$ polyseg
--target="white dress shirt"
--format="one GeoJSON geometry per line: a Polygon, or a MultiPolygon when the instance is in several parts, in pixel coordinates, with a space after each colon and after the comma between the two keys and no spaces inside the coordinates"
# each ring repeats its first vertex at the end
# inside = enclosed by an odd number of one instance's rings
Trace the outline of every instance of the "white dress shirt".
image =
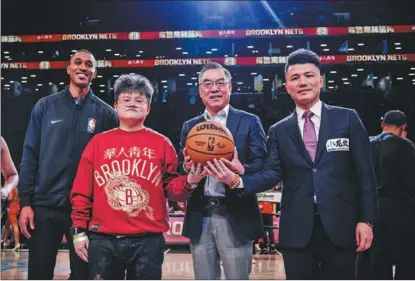
{"type": "MultiPolygon", "coordinates": [[[[205,197],[206,196],[225,197],[225,185],[214,178],[209,176],[207,176],[205,184],[204,193],[205,197]]],[[[228,104],[212,118],[208,111],[206,109],[204,112],[204,117],[206,121],[214,121],[226,126],[230,105],[228,104]]]]}
{"type": "MultiPolygon", "coordinates": [[[[321,123],[322,102],[319,99],[318,102],[313,105],[310,109],[310,110],[313,114],[312,118],[311,116],[311,121],[313,122],[316,133],[316,137],[318,142],[319,135],[319,131],[321,123]]],[[[296,107],[297,119],[302,139],[303,137],[303,132],[304,128],[305,118],[303,118],[303,113],[304,115],[305,110],[298,107],[296,107]]]]}

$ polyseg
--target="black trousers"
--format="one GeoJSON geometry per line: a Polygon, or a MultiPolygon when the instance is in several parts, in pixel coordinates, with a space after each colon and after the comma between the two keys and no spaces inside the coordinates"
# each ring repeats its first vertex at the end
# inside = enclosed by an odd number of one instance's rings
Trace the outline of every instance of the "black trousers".
{"type": "Polygon", "coordinates": [[[35,225],[35,229],[31,231],[31,238],[28,240],[29,252],[28,279],[33,280],[45,279],[49,280],[53,279],[57,255],[62,239],[64,234],[67,238],[70,258],[71,272],[70,278],[76,280],[86,279],[87,275],[87,264],[74,252],[73,243],[69,230],[72,224],[70,216],[71,212],[70,208],[59,209],[55,208],[39,207],[33,207],[35,217],[34,221],[35,225]]]}
{"type": "Polygon", "coordinates": [[[274,233],[274,229],[272,228],[273,224],[273,215],[271,214],[261,214],[264,227],[264,231],[263,244],[264,242],[265,246],[274,245],[275,243],[274,233]]]}
{"type": "Polygon", "coordinates": [[[370,280],[371,278],[371,272],[370,274],[371,268],[371,261],[372,261],[371,257],[374,243],[375,243],[376,236],[374,233],[374,239],[372,242],[372,247],[367,250],[363,252],[358,253],[357,262],[356,275],[356,279],[359,280],[370,280]]]}
{"type": "Polygon", "coordinates": [[[375,239],[372,246],[369,265],[370,263],[370,279],[391,280],[415,280],[415,223],[409,220],[415,220],[415,217],[408,217],[407,223],[400,223],[398,219],[395,221],[382,221],[375,229],[375,239]],[[395,276],[393,276],[392,268],[394,264],[396,265],[395,272],[395,276]]]}
{"type": "Polygon", "coordinates": [[[345,279],[355,279],[356,257],[356,247],[348,248],[342,248],[337,246],[332,243],[323,227],[319,216],[315,214],[314,227],[310,240],[307,246],[303,248],[283,248],[282,252],[287,280],[303,280],[326,279],[336,280],[345,279]]]}
{"type": "Polygon", "coordinates": [[[164,259],[164,247],[165,241],[162,233],[158,233],[131,237],[119,237],[102,234],[91,233],[88,254],[89,265],[88,268],[88,280],[99,279],[143,280],[146,279],[161,280],[162,276],[162,266],[164,259]]]}

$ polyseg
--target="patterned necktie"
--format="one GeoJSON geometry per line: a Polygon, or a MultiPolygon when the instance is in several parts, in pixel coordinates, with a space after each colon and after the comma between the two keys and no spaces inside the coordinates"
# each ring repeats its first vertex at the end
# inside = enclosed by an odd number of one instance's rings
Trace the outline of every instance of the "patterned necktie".
{"type": "Polygon", "coordinates": [[[303,131],[303,138],[306,149],[310,156],[313,162],[314,162],[317,149],[317,139],[314,125],[312,121],[311,122],[311,118],[314,114],[310,111],[305,111],[303,115],[304,120],[305,119],[303,131]]]}

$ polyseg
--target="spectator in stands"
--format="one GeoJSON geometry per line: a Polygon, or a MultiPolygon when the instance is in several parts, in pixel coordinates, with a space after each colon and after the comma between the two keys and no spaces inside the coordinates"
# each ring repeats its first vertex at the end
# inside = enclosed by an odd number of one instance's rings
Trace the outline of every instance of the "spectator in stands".
{"type": "Polygon", "coordinates": [[[154,90],[147,78],[136,74],[121,75],[115,82],[114,89],[116,97],[115,108],[120,120],[120,127],[97,135],[87,145],[81,158],[71,194],[73,229],[77,229],[77,233],[73,238],[75,249],[78,255],[88,263],[88,279],[118,279],[123,280],[162,279],[162,265],[164,258],[164,240],[163,233],[169,229],[166,199],[175,200],[185,200],[193,190],[191,186],[198,183],[204,176],[201,165],[192,166],[190,175],[180,176],[177,172],[178,158],[173,146],[169,139],[144,125],[145,120],[150,111],[150,104],[154,90]],[[86,233],[90,229],[90,242],[86,233]]]}
{"type": "Polygon", "coordinates": [[[66,236],[70,250],[71,274],[70,278],[77,279],[86,279],[87,265],[75,253],[70,237],[71,217],[71,206],[69,197],[81,153],[89,141],[95,134],[114,128],[118,123],[114,109],[93,94],[90,86],[97,73],[97,63],[93,54],[86,50],[78,50],[70,59],[67,70],[70,80],[69,86],[62,91],[40,99],[33,108],[24,143],[20,172],[19,190],[21,210],[19,224],[21,231],[29,240],[29,252],[28,279],[53,279],[57,253],[64,235],[66,236]]]}
{"type": "MultiPolygon", "coordinates": [[[[229,105],[230,97],[232,90],[231,76],[230,72],[218,63],[210,63],[203,66],[199,75],[199,94],[206,108],[203,114],[185,122],[181,131],[180,148],[184,149],[186,138],[189,132],[196,124],[209,120],[225,124],[235,138],[235,160],[221,163],[229,166],[232,172],[227,179],[220,176],[209,176],[200,183],[188,201],[184,222],[183,236],[189,237],[195,275],[195,279],[220,279],[221,273],[220,261],[222,261],[226,279],[249,279],[252,261],[253,240],[262,237],[263,230],[256,195],[240,196],[243,189],[237,180],[239,175],[252,173],[258,171],[262,168],[266,153],[265,134],[261,122],[258,117],[241,110],[236,109],[229,105]]],[[[179,156],[185,165],[179,165],[183,172],[189,172],[192,162],[184,150],[179,156]]],[[[212,163],[209,163],[209,167],[213,168],[212,163]]],[[[212,170],[206,170],[212,175],[212,170]]]]}
{"type": "Polygon", "coordinates": [[[371,250],[369,279],[406,279],[415,280],[415,274],[415,152],[415,146],[409,139],[405,138],[407,129],[406,124],[406,115],[400,110],[391,110],[386,113],[381,124],[383,132],[371,140],[373,159],[377,181],[378,205],[379,211],[378,222],[375,228],[375,239],[371,250]],[[397,265],[393,276],[393,264],[397,265]]]}

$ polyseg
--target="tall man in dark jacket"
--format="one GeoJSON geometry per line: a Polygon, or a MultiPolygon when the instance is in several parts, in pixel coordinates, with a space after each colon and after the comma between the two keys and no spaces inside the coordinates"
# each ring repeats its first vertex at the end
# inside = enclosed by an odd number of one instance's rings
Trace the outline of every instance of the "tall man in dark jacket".
{"type": "Polygon", "coordinates": [[[377,180],[377,186],[379,213],[378,222],[375,228],[375,238],[371,252],[371,256],[369,275],[369,279],[401,279],[415,280],[415,146],[411,141],[403,137],[406,131],[406,117],[404,113],[398,110],[391,110],[385,114],[382,124],[383,132],[377,136],[371,139],[375,171],[377,180]],[[393,264],[397,266],[393,277],[393,264]]]}
{"type": "Polygon", "coordinates": [[[70,249],[71,271],[71,279],[86,279],[87,269],[87,264],[78,257],[73,249],[72,238],[70,234],[71,220],[71,207],[69,196],[82,151],[92,137],[96,134],[118,126],[118,121],[114,109],[95,96],[90,88],[91,81],[95,78],[97,63],[92,53],[85,50],[80,50],[73,55],[67,68],[67,72],[70,78],[70,85],[64,90],[39,100],[33,108],[24,143],[20,172],[21,177],[18,188],[21,200],[21,212],[19,222],[21,231],[29,240],[29,256],[28,279],[53,279],[56,257],[63,235],[66,236],[70,249]]]}

